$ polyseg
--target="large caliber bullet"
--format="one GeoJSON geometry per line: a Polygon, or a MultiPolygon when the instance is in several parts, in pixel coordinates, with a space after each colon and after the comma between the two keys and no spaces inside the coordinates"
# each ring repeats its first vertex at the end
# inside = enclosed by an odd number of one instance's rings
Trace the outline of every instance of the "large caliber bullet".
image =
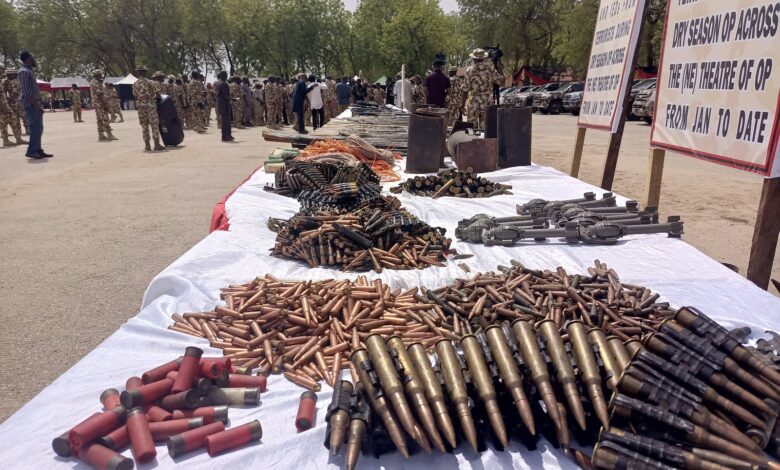
{"type": "Polygon", "coordinates": [[[482,354],[482,350],[476,336],[472,335],[467,335],[462,337],[460,342],[464,352],[468,368],[476,387],[478,394],[484,405],[491,425],[498,439],[504,447],[508,446],[507,434],[497,399],[497,394],[486,363],[482,354]]]}
{"type": "Polygon", "coordinates": [[[682,418],[659,407],[635,399],[616,392],[609,403],[613,413],[623,418],[630,419],[655,421],[662,427],[666,426],[674,431],[682,434],[691,443],[713,449],[717,449],[733,457],[744,459],[765,466],[768,462],[767,458],[754,450],[712,434],[703,428],[686,419],[682,418]]]}
{"type": "Polygon", "coordinates": [[[439,428],[452,448],[457,447],[457,442],[454,427],[447,409],[444,393],[433,369],[424,347],[419,343],[415,343],[409,346],[408,350],[414,366],[424,390],[439,428]]]}
{"type": "MultiPolygon", "coordinates": [[[[523,361],[527,366],[531,373],[531,377],[545,405],[547,412],[558,431],[558,436],[569,435],[562,432],[566,428],[558,406],[558,401],[555,395],[547,368],[541,353],[536,335],[531,324],[522,320],[515,320],[512,325],[523,361]]],[[[568,447],[568,438],[565,442],[558,442],[563,447],[568,447]]]]}
{"type": "Polygon", "coordinates": [[[724,328],[695,308],[689,307],[684,307],[677,312],[674,319],[703,337],[711,338],[718,348],[726,353],[739,363],[756,371],[760,376],[765,377],[777,386],[780,386],[780,373],[766,363],[745,347],[724,328]]]}
{"type": "Polygon", "coordinates": [[[426,399],[422,383],[402,340],[399,336],[391,336],[386,343],[390,353],[394,359],[399,373],[404,384],[404,389],[412,404],[428,436],[436,447],[443,453],[447,452],[444,443],[436,427],[432,411],[426,399]]]}
{"type": "Polygon", "coordinates": [[[362,382],[359,382],[353,392],[350,407],[350,421],[345,452],[346,470],[355,470],[359,458],[363,440],[366,432],[367,426],[371,412],[371,408],[364,398],[364,391],[362,382]]]}
{"type": "Polygon", "coordinates": [[[620,374],[617,360],[609,346],[605,333],[598,327],[593,327],[588,330],[588,337],[591,343],[596,349],[606,371],[607,375],[606,379],[607,385],[612,391],[617,390],[617,384],[620,374]]]}
{"type": "Polygon", "coordinates": [[[485,331],[485,336],[491,350],[502,380],[504,384],[510,392],[518,412],[524,424],[531,434],[535,436],[536,430],[531,407],[523,387],[523,380],[501,327],[494,325],[489,327],[485,331]]]}
{"type": "Polygon", "coordinates": [[[587,426],[585,419],[585,414],[581,398],[577,389],[576,378],[572,367],[570,358],[566,352],[565,347],[560,335],[557,324],[552,320],[543,320],[537,324],[537,328],[541,333],[545,340],[546,349],[556,371],[556,377],[558,382],[562,387],[565,396],[570,409],[576,421],[582,430],[585,430],[587,426]]]}
{"type": "Polygon", "coordinates": [[[612,354],[616,358],[617,376],[618,379],[619,377],[631,361],[631,358],[623,342],[619,337],[611,336],[607,338],[612,354]]]}
{"type": "Polygon", "coordinates": [[[327,446],[331,451],[332,455],[337,455],[340,450],[345,438],[350,416],[349,415],[349,407],[351,395],[353,391],[353,383],[342,380],[334,384],[333,392],[331,402],[327,409],[326,420],[328,427],[326,434],[326,442],[327,446]]]}
{"type": "Polygon", "coordinates": [[[611,470],[616,469],[627,469],[648,470],[652,469],[663,470],[672,470],[674,467],[667,465],[640,453],[630,450],[612,441],[601,441],[594,447],[592,459],[593,464],[598,468],[611,470]]]}
{"type": "Polygon", "coordinates": [[[393,361],[388,352],[385,343],[380,335],[372,334],[365,341],[369,356],[377,375],[382,389],[392,405],[402,425],[408,434],[425,449],[428,440],[422,435],[419,425],[417,424],[410,406],[406,399],[403,386],[395,371],[393,361]]]}
{"type": "Polygon", "coordinates": [[[609,429],[609,418],[607,408],[606,400],[604,395],[600,372],[587,337],[586,328],[584,324],[580,320],[570,322],[566,327],[572,347],[581,375],[581,379],[585,386],[596,414],[602,425],[605,429],[609,429]]]}
{"type": "Polygon", "coordinates": [[[405,458],[409,457],[408,449],[400,426],[396,418],[392,412],[386,398],[381,391],[376,373],[372,365],[367,351],[363,348],[354,350],[351,356],[351,361],[355,367],[365,390],[365,393],[372,405],[373,409],[382,421],[391,439],[400,452],[405,458]]]}
{"type": "Polygon", "coordinates": [[[451,401],[454,405],[465,437],[474,450],[478,452],[476,428],[469,405],[469,399],[459,363],[454,346],[450,340],[446,339],[442,339],[437,342],[435,346],[436,352],[440,362],[440,369],[450,397],[451,401]]]}
{"type": "Polygon", "coordinates": [[[614,428],[607,431],[602,431],[600,435],[600,441],[610,441],[633,451],[639,452],[652,458],[672,464],[677,468],[682,468],[702,470],[725,470],[725,467],[715,463],[707,461],[691,452],[663,441],[650,437],[637,435],[618,428],[614,428]]]}

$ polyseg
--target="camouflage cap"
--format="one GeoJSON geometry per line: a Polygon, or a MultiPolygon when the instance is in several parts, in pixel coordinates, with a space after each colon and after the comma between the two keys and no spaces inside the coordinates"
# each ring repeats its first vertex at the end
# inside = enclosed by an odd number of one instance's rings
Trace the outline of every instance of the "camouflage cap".
{"type": "Polygon", "coordinates": [[[91,72],[91,73],[93,77],[104,74],[103,73],[103,72],[97,69],[96,69],[91,72]]]}
{"type": "Polygon", "coordinates": [[[152,74],[152,78],[165,77],[165,74],[161,71],[155,71],[153,75],[152,74]]]}
{"type": "Polygon", "coordinates": [[[487,51],[481,48],[476,48],[471,52],[470,57],[473,59],[487,59],[489,56],[487,51]]]}
{"type": "Polygon", "coordinates": [[[18,74],[18,70],[15,68],[10,68],[5,71],[6,76],[7,75],[13,75],[18,74]]]}
{"type": "Polygon", "coordinates": [[[144,65],[138,65],[133,69],[136,71],[148,71],[147,67],[144,65]]]}
{"type": "Polygon", "coordinates": [[[172,74],[168,75],[168,80],[176,80],[176,76],[172,74]]]}

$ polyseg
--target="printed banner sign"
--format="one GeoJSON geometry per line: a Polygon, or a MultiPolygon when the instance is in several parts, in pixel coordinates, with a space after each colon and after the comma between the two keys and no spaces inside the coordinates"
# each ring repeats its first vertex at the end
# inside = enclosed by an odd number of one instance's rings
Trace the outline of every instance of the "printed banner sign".
{"type": "Polygon", "coordinates": [[[630,70],[637,45],[640,25],[645,7],[645,0],[601,0],[591,51],[579,118],[579,126],[609,131],[615,134],[617,130],[627,87],[631,86],[633,71],[630,70]]]}
{"type": "Polygon", "coordinates": [[[669,0],[657,90],[655,116],[651,137],[651,146],[677,152],[772,177],[780,176],[778,165],[778,107],[780,103],[780,2],[764,0],[669,0]]]}

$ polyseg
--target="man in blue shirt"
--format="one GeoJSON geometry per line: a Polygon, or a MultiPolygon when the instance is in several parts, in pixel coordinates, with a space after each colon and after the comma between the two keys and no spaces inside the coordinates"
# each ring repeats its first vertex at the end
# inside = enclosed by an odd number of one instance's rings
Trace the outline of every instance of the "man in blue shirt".
{"type": "Polygon", "coordinates": [[[43,115],[44,111],[41,102],[34,70],[37,64],[31,53],[23,50],[20,54],[20,60],[23,64],[19,72],[19,78],[21,89],[21,95],[20,100],[28,121],[30,137],[26,154],[27,158],[37,159],[50,158],[54,156],[44,152],[41,145],[41,141],[43,130],[43,115]]]}
{"type": "Polygon", "coordinates": [[[336,87],[336,92],[338,103],[339,114],[343,113],[349,106],[352,94],[352,90],[349,84],[349,78],[345,76],[341,81],[336,87]]]}
{"type": "Polygon", "coordinates": [[[302,73],[297,76],[298,80],[295,85],[294,89],[292,110],[296,115],[296,132],[303,134],[308,134],[305,128],[304,117],[304,104],[308,90],[305,81],[308,77],[302,73]]]}

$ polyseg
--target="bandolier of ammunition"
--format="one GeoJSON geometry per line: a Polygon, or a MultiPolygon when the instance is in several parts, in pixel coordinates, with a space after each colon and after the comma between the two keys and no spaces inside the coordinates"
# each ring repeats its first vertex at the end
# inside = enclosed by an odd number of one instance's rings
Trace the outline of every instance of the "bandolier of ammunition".
{"type": "Polygon", "coordinates": [[[511,195],[511,186],[493,182],[474,173],[470,167],[464,171],[452,169],[443,170],[435,175],[417,176],[408,179],[397,186],[393,187],[390,191],[394,193],[408,192],[412,194],[436,198],[446,196],[465,198],[477,198],[501,195],[511,195]]]}
{"type": "Polygon", "coordinates": [[[311,267],[326,266],[337,266],[346,271],[364,271],[373,270],[380,273],[383,269],[403,270],[424,268],[432,265],[443,266],[452,240],[445,237],[445,229],[429,226],[401,208],[400,201],[392,196],[375,199],[356,210],[347,213],[319,211],[309,215],[298,214],[287,221],[269,220],[269,227],[278,233],[272,255],[304,261],[311,267]]]}

